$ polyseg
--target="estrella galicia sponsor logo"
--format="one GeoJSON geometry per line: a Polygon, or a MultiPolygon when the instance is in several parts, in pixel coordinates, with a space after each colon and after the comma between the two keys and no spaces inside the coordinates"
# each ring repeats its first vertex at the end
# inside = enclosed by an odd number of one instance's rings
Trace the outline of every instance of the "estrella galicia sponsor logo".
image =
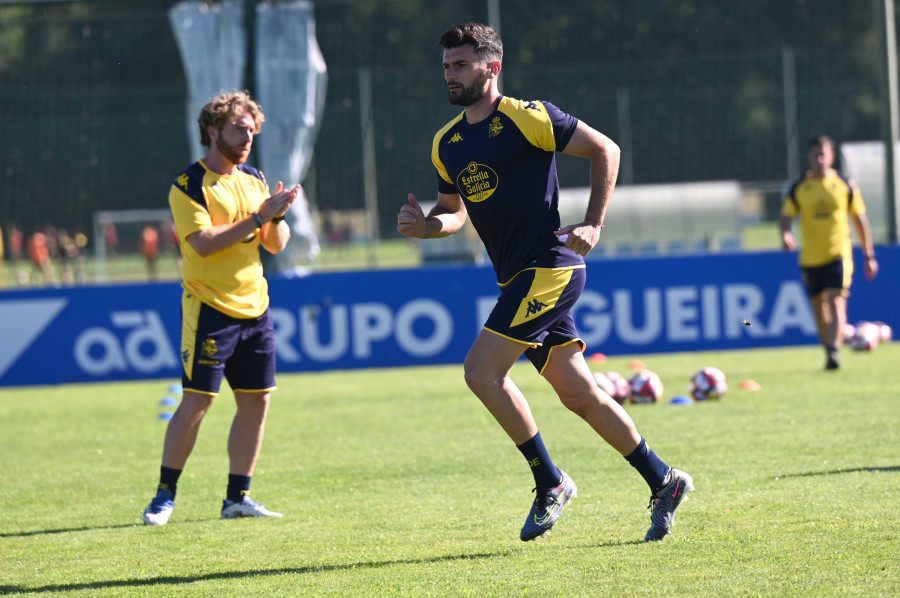
{"type": "Polygon", "coordinates": [[[493,194],[497,187],[498,183],[498,177],[495,171],[487,165],[479,164],[475,162],[471,162],[457,177],[456,181],[458,190],[460,189],[468,200],[474,203],[478,203],[487,199],[493,194]]]}

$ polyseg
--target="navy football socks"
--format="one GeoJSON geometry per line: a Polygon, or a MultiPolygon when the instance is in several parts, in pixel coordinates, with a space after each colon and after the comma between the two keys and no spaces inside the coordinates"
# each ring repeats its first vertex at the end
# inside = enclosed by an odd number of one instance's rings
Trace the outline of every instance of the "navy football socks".
{"type": "Polygon", "coordinates": [[[243,496],[249,494],[251,476],[247,476],[234,474],[229,474],[228,479],[228,484],[226,496],[227,499],[234,502],[238,502],[242,501],[243,496]]]}
{"type": "Polygon", "coordinates": [[[160,472],[160,480],[158,490],[166,489],[172,492],[173,496],[176,494],[178,480],[183,470],[170,468],[161,465],[160,472]]]}
{"type": "Polygon", "coordinates": [[[526,459],[530,466],[535,480],[535,484],[538,489],[547,489],[555,486],[559,484],[562,478],[560,471],[553,463],[542,441],[539,431],[534,437],[517,447],[526,459]]]}
{"type": "Polygon", "coordinates": [[[654,494],[665,485],[665,478],[670,468],[647,446],[645,439],[641,438],[640,443],[634,451],[628,455],[624,457],[629,463],[633,467],[638,471],[648,484],[654,494]]]}

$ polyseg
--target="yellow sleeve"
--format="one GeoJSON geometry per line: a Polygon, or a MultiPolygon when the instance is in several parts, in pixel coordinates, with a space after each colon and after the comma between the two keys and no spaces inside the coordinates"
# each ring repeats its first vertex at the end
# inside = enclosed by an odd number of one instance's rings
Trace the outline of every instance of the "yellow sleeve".
{"type": "Polygon", "coordinates": [[[440,143],[450,129],[463,118],[464,112],[458,116],[443,127],[436,133],[433,140],[431,156],[433,164],[437,170],[440,177],[448,183],[452,184],[455,182],[450,177],[440,157],[440,143]]]}
{"type": "Polygon", "coordinates": [[[550,152],[556,151],[556,141],[550,116],[541,101],[525,101],[504,97],[498,107],[499,111],[507,115],[515,124],[530,143],[540,149],[550,152]]]}
{"type": "Polygon", "coordinates": [[[212,222],[208,211],[205,206],[189,197],[189,196],[173,185],[169,194],[169,202],[178,235],[180,241],[184,242],[189,235],[200,230],[212,228],[212,222]]]}
{"type": "Polygon", "coordinates": [[[860,192],[854,181],[851,181],[851,188],[853,195],[852,200],[850,203],[850,213],[859,215],[866,213],[866,207],[860,192]]]}
{"type": "Polygon", "coordinates": [[[796,202],[789,196],[785,198],[783,206],[781,211],[781,215],[791,217],[796,217],[797,215],[796,202]]]}

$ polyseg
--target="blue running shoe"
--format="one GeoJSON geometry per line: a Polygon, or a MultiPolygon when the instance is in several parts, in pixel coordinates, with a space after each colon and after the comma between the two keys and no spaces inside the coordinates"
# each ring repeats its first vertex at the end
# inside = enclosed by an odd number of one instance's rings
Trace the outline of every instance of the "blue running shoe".
{"type": "Polygon", "coordinates": [[[651,525],[645,537],[645,541],[659,541],[669,534],[672,523],[673,524],[676,511],[688,492],[694,491],[694,484],[691,476],[682,471],[671,468],[666,477],[666,483],[658,492],[651,497],[648,507],[651,511],[651,525]]]}
{"type": "Polygon", "coordinates": [[[224,499],[221,514],[222,519],[231,519],[245,517],[283,517],[281,513],[271,511],[261,504],[254,501],[245,495],[241,501],[233,501],[224,499]]]}
{"type": "Polygon", "coordinates": [[[168,521],[174,508],[174,495],[169,489],[160,489],[151,501],[143,515],[143,520],[146,525],[156,525],[158,526],[165,525],[168,521]]]}
{"type": "Polygon", "coordinates": [[[557,521],[563,509],[571,499],[577,497],[577,488],[572,479],[560,469],[562,479],[559,485],[542,491],[535,489],[536,496],[530,512],[521,531],[520,537],[522,541],[529,541],[544,534],[552,528],[557,521]]]}

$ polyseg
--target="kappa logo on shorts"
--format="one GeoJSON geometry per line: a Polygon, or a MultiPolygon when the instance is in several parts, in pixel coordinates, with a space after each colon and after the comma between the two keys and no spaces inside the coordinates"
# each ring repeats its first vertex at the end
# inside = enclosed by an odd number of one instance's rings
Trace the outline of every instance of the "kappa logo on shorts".
{"type": "Polygon", "coordinates": [[[526,318],[532,315],[538,314],[542,309],[547,307],[549,307],[538,299],[534,299],[528,302],[525,316],[526,318]]]}

